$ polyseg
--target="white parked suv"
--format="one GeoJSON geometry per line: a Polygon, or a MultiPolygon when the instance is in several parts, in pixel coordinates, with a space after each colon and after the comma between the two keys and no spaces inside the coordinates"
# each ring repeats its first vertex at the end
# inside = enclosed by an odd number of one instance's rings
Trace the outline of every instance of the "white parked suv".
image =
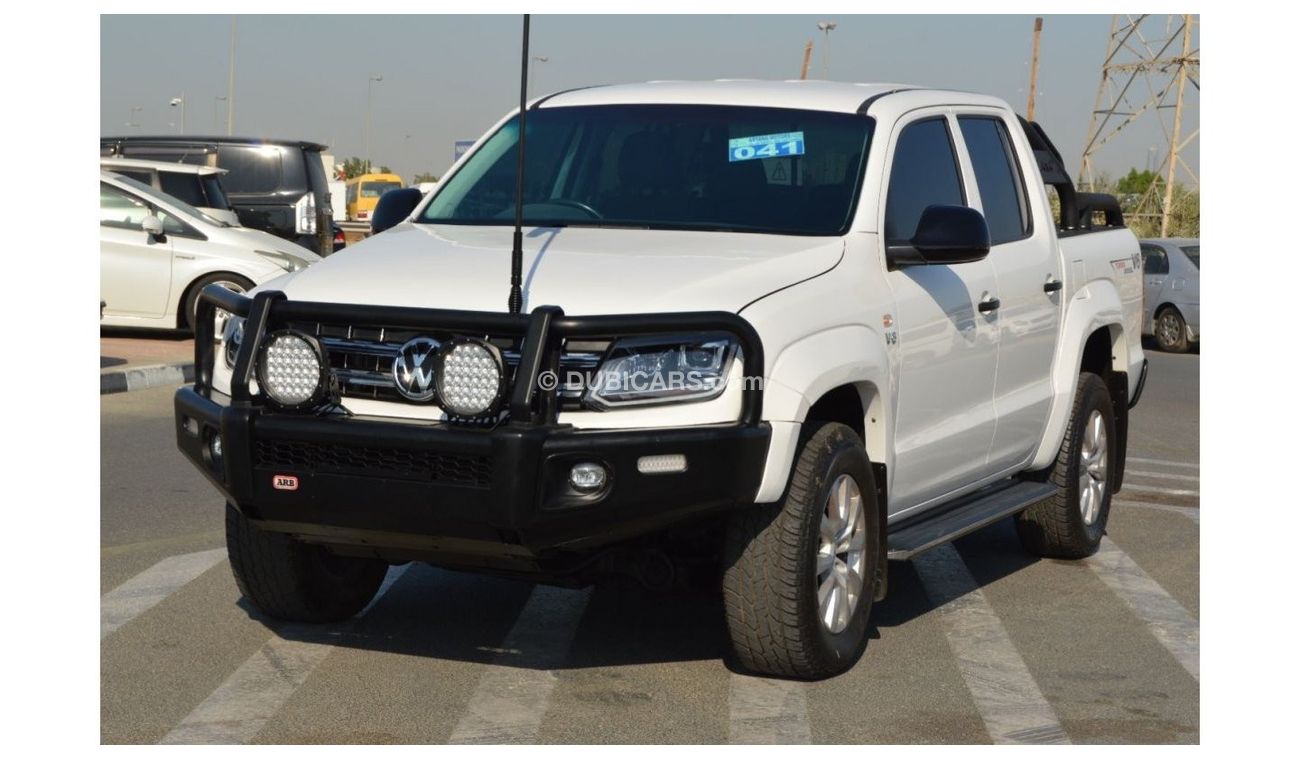
{"type": "Polygon", "coordinates": [[[849,669],[866,646],[871,603],[886,594],[886,560],[901,560],[1011,515],[1028,552],[1077,559],[1096,551],[1123,476],[1129,409],[1141,392],[1146,366],[1140,343],[1142,284],[1139,248],[1112,197],[1077,194],[1046,134],[994,97],[896,85],[731,81],[594,87],[546,96],[528,106],[518,282],[523,308],[509,310],[519,114],[509,114],[475,145],[428,198],[398,193],[375,216],[403,220],[311,269],[285,275],[244,297],[208,287],[201,298],[196,383],[176,394],[178,446],[224,495],[231,565],[243,595],[266,615],[321,622],[353,616],[374,596],[389,564],[409,561],[558,582],[588,582],[606,573],[628,572],[660,587],[701,557],[720,562],[728,628],[737,662],[755,672],[817,679],[849,669]],[[205,321],[217,307],[238,315],[220,336],[205,321]],[[1047,184],[1060,195],[1061,216],[1053,219],[1047,184]]]}
{"type": "Polygon", "coordinates": [[[100,209],[102,325],[170,329],[192,327],[200,290],[215,283],[235,292],[244,292],[278,275],[303,269],[321,258],[306,249],[262,231],[231,225],[138,181],[118,174],[101,171],[101,204],[100,209]]]}

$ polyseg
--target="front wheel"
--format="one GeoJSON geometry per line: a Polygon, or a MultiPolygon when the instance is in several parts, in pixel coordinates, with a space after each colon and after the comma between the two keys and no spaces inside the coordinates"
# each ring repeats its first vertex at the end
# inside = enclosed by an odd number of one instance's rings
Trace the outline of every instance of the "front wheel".
{"type": "Polygon", "coordinates": [[[387,572],[388,564],[377,559],[338,556],[319,546],[304,543],[286,534],[263,531],[228,503],[226,510],[226,530],[229,561],[238,587],[243,596],[262,613],[279,620],[317,623],[344,620],[358,613],[373,599],[387,572]]]}
{"type": "Polygon", "coordinates": [[[197,331],[197,315],[198,297],[203,288],[211,284],[218,284],[238,294],[246,293],[254,287],[253,282],[242,276],[231,273],[216,273],[204,276],[195,282],[189,289],[183,305],[184,310],[185,326],[192,331],[197,331]]]}
{"type": "Polygon", "coordinates": [[[839,423],[822,423],[808,434],[798,455],[785,496],[778,504],[756,505],[735,514],[728,527],[725,552],[724,601],[732,647],[739,664],[755,673],[810,679],[825,678],[845,671],[856,662],[867,643],[867,622],[874,597],[878,573],[880,522],[871,467],[862,443],[854,431],[839,423]]]}

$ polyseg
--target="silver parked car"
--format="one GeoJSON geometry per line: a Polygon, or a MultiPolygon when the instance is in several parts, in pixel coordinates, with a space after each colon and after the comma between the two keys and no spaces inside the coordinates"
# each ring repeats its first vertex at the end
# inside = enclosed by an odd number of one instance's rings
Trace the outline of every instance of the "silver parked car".
{"type": "Polygon", "coordinates": [[[1184,238],[1142,239],[1141,248],[1144,260],[1145,303],[1143,335],[1153,335],[1161,350],[1181,353],[1198,344],[1200,336],[1199,311],[1199,240],[1184,238]]]}

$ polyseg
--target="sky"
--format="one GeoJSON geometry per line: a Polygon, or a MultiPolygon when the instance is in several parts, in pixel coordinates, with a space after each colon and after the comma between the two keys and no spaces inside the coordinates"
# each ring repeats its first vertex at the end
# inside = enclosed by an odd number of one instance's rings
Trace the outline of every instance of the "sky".
{"type": "MultiPolygon", "coordinates": [[[[411,179],[416,172],[443,173],[452,161],[454,141],[476,138],[518,102],[521,23],[519,16],[248,15],[236,19],[234,134],[312,140],[327,143],[338,160],[364,152],[369,84],[371,160],[411,179]]],[[[806,41],[815,41],[810,78],[863,82],[897,82],[980,92],[1002,97],[1023,114],[1027,98],[1033,17],[1013,15],[839,16],[594,16],[533,15],[531,53],[549,60],[533,63],[532,95],[579,86],[663,79],[797,79],[806,41]],[[837,22],[828,39],[816,28],[819,19],[837,22]]],[[[180,110],[168,102],[184,95],[186,132],[224,134],[228,74],[232,16],[101,15],[101,135],[180,133],[180,110]]],[[[1072,174],[1077,174],[1107,47],[1110,16],[1044,16],[1036,117],[1062,153],[1072,174]]],[[[1097,168],[1114,176],[1161,161],[1161,124],[1151,117],[1122,131],[1097,157],[1097,168]]],[[[1184,118],[1184,135],[1199,125],[1199,93],[1188,86],[1191,107],[1184,118]]],[[[1192,142],[1185,159],[1197,169],[1199,141],[1192,142]]],[[[1163,31],[1163,22],[1151,19],[1150,33],[1163,31]]]]}

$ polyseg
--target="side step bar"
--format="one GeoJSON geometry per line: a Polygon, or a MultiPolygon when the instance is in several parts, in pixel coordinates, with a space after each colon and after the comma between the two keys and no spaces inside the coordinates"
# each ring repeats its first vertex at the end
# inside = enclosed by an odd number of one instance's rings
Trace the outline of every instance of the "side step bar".
{"type": "Polygon", "coordinates": [[[889,526],[887,538],[889,560],[906,560],[927,550],[965,535],[1022,510],[1057,493],[1058,487],[1053,484],[1008,479],[991,485],[941,506],[889,526]]]}

